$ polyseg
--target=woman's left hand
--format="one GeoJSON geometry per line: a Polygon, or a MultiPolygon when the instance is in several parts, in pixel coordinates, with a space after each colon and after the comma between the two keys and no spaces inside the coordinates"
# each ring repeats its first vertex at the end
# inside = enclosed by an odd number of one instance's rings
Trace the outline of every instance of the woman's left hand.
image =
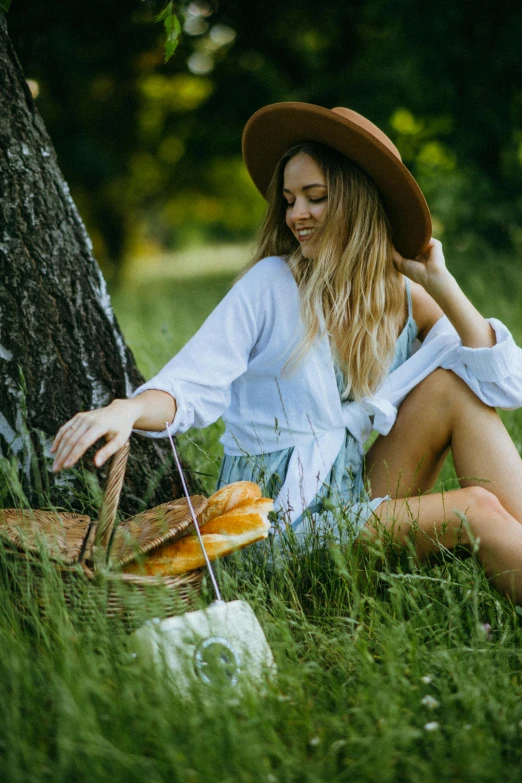
{"type": "Polygon", "coordinates": [[[438,239],[431,238],[424,252],[414,259],[403,258],[394,248],[393,255],[394,264],[399,271],[415,282],[419,284],[429,293],[440,288],[448,277],[451,277],[446,265],[441,243],[438,239]]]}
{"type": "Polygon", "coordinates": [[[405,259],[394,249],[393,260],[397,270],[424,288],[426,292],[435,302],[453,325],[462,341],[463,346],[472,348],[493,347],[496,343],[496,334],[492,327],[481,315],[462,292],[457,282],[446,266],[441,241],[431,238],[424,252],[414,259],[405,259]]]}

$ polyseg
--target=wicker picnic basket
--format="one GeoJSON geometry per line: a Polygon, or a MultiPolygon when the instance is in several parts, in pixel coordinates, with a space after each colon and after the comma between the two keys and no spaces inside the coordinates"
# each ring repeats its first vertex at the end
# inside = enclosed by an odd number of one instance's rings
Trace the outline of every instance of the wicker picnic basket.
{"type": "MultiPolygon", "coordinates": [[[[37,509],[0,509],[0,538],[4,544],[4,557],[17,564],[16,579],[30,573],[36,585],[46,564],[59,574],[66,604],[72,608],[80,606],[82,617],[87,620],[102,608],[109,618],[120,618],[131,626],[143,621],[149,604],[151,616],[166,617],[182,613],[193,606],[195,598],[201,591],[203,569],[168,577],[145,576],[120,572],[123,565],[145,557],[161,544],[174,541],[188,531],[193,524],[186,498],[174,500],[145,511],[115,526],[118,507],[129,450],[128,442],[112,459],[104,491],[98,521],[92,520],[86,515],[37,509]]],[[[190,497],[197,517],[206,509],[207,501],[204,496],[190,497]]]]}

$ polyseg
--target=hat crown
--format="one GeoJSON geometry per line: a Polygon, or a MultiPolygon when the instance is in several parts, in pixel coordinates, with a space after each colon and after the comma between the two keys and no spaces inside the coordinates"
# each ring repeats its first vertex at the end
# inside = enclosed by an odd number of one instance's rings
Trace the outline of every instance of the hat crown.
{"type": "Polygon", "coordinates": [[[402,161],[399,151],[387,135],[382,132],[376,125],[355,111],[342,107],[334,107],[331,111],[350,121],[371,135],[379,141],[398,158],[398,160],[402,161]]]}

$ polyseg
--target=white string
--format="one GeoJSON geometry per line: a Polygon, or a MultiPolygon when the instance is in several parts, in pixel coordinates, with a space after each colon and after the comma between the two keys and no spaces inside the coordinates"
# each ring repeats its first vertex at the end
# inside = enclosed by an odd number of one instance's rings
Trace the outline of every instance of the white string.
{"type": "Polygon", "coordinates": [[[185,495],[187,499],[192,517],[199,541],[216,595],[218,601],[223,601],[207,554],[203,542],[196,516],[190,498],[181,466],[172,436],[169,430],[170,423],[166,422],[166,429],[182,484],[185,495]]]}

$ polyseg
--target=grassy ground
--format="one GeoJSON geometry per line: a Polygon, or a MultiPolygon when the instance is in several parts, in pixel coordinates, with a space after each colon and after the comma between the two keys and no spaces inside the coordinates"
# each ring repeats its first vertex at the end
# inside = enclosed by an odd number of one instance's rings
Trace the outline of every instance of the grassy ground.
{"type": "MultiPolygon", "coordinates": [[[[268,570],[265,549],[252,547],[220,564],[220,582],[227,598],[244,597],[254,608],[274,651],[279,675],[265,690],[241,694],[224,690],[195,692],[192,701],[183,700],[165,673],[133,653],[123,629],[107,622],[101,609],[91,624],[82,623],[82,609],[66,612],[59,580],[50,568],[45,571],[47,619],[42,621],[31,586],[5,555],[0,574],[0,778],[9,781],[91,781],[95,780],[200,783],[267,783],[343,781],[519,781],[522,756],[522,635],[518,611],[493,591],[472,558],[460,561],[447,552],[434,564],[417,568],[406,554],[376,548],[368,552],[340,547],[325,550],[314,542],[304,557],[289,548],[282,563],[268,570]]],[[[184,343],[231,283],[231,269],[224,277],[201,275],[196,281],[182,276],[128,283],[114,299],[117,314],[145,375],[151,375],[184,343]]],[[[480,308],[505,320],[520,339],[522,322],[514,304],[522,290],[516,266],[493,264],[479,274],[473,271],[473,261],[459,260],[458,273],[480,308]]],[[[218,424],[203,432],[186,435],[183,447],[201,472],[214,474],[219,463],[218,424]]],[[[506,414],[506,422],[517,444],[522,443],[521,414],[506,414]]],[[[443,480],[453,480],[448,466],[443,480]]]]}

